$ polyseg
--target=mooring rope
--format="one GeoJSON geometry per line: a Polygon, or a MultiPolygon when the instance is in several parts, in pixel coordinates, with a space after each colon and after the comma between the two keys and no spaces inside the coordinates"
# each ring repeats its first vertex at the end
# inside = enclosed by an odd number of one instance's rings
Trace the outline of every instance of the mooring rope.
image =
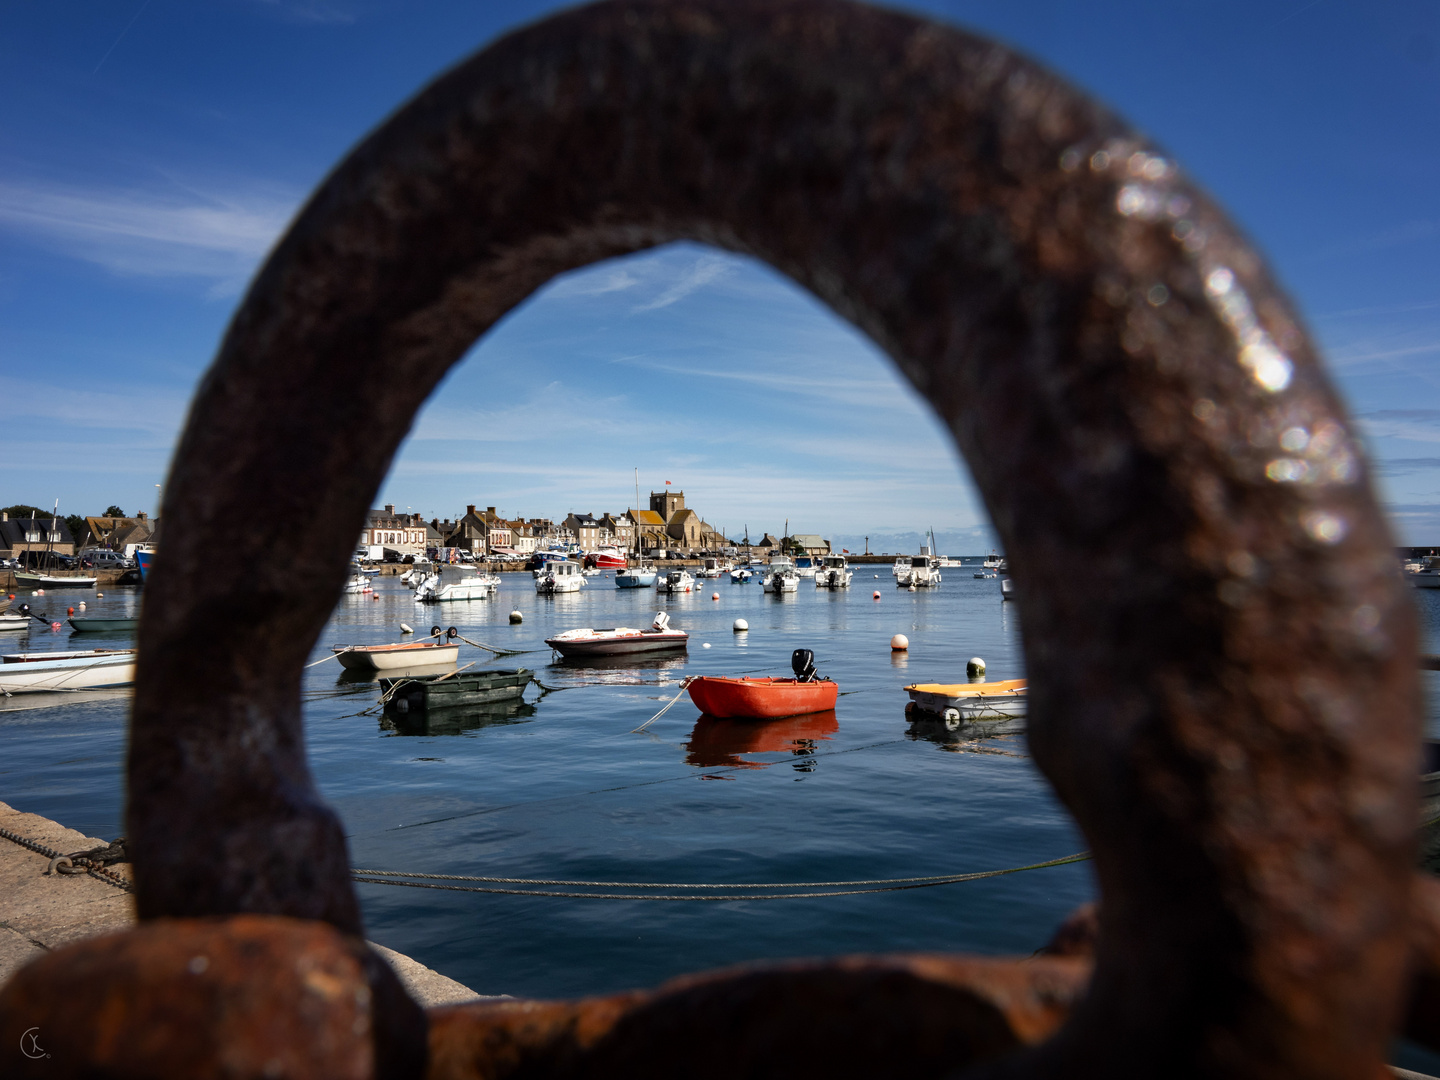
{"type": "Polygon", "coordinates": [[[425,889],[505,895],[584,899],[636,900],[684,902],[716,902],[836,897],[920,889],[998,877],[1026,871],[1068,865],[1088,860],[1092,857],[1088,851],[1057,859],[1005,869],[923,877],[824,882],[714,884],[581,881],[425,874],[355,869],[351,878],[356,882],[425,889]],[[477,881],[501,884],[589,887],[616,889],[626,888],[691,890],[752,889],[781,890],[772,892],[720,895],[569,892],[550,889],[521,889],[433,884],[434,881],[477,881]],[[825,891],[782,891],[819,888],[825,891]],[[400,877],[423,879],[411,881],[395,880],[400,877]],[[849,886],[874,886],[855,889],[849,886]]]}
{"type": "Polygon", "coordinates": [[[678,693],[653,716],[630,732],[636,733],[644,730],[658,719],[675,704],[680,700],[695,676],[687,676],[680,681],[678,693]]]}
{"type": "Polygon", "coordinates": [[[103,864],[95,865],[93,861],[84,857],[85,853],[67,855],[1,827],[0,836],[32,851],[52,860],[46,874],[57,869],[62,873],[67,872],[58,864],[63,863],[69,866],[79,864],[85,867],[85,872],[90,876],[128,892],[133,892],[133,887],[130,882],[105,869],[103,864]]]}

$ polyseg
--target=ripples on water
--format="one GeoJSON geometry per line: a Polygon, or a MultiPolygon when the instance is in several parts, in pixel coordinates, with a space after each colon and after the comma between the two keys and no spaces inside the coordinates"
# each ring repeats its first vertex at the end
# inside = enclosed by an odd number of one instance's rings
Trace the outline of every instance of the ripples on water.
{"type": "MultiPolygon", "coordinates": [[[[906,682],[962,680],[967,657],[984,656],[992,680],[1022,676],[1017,612],[999,599],[998,582],[951,569],[939,591],[898,592],[887,567],[860,567],[850,592],[812,589],[776,600],[752,584],[702,580],[696,593],[667,599],[650,590],[616,590],[608,574],[573,596],[537,598],[526,574],[508,574],[496,600],[422,608],[394,578],[377,579],[378,598],[344,597],[311,658],[326,656],[329,644],[396,641],[401,620],[423,631],[436,621],[494,646],[539,650],[492,664],[533,667],[550,693],[527,692],[526,707],[428,725],[428,734],[408,734],[372,713],[376,684],[343,680],[334,662],[307,670],[303,686],[309,755],[318,785],[345,820],[354,865],[373,869],[536,878],[711,883],[906,877],[1009,867],[1070,854],[1086,845],[1015,737],[969,745],[937,723],[909,725],[903,715],[906,682]],[[687,696],[641,734],[633,730],[672,699],[684,674],[787,674],[790,652],[813,648],[820,673],[836,679],[843,694],[834,713],[773,722],[701,721],[687,696]],[[662,607],[692,636],[688,655],[643,661],[553,662],[542,638],[578,626],[646,625],[662,607]],[[888,643],[895,632],[909,636],[910,654],[892,656],[888,643]],[[748,634],[731,633],[735,618],[749,620],[748,634]],[[523,625],[508,624],[511,609],[524,612],[523,625]]],[[[370,936],[484,992],[554,997],[650,985],[682,972],[753,959],[917,949],[1029,954],[1092,889],[1091,868],[1081,864],[938,888],[828,899],[688,903],[515,897],[358,885],[370,936]]],[[[0,706],[0,799],[104,838],[120,835],[126,694],[83,699],[15,700],[0,706]]],[[[131,611],[138,597],[120,589],[89,605],[92,616],[131,611]]],[[[41,631],[4,647],[62,648],[68,636],[41,631]]],[[[1427,635],[1440,621],[1440,595],[1417,594],[1427,635]]],[[[86,634],[73,644],[118,645],[86,634]]]]}

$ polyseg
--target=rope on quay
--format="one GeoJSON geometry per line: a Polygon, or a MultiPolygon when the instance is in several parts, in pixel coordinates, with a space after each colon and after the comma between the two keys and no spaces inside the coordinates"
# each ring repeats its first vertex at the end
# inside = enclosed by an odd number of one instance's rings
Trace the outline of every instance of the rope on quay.
{"type": "Polygon", "coordinates": [[[708,902],[799,899],[847,896],[919,889],[998,877],[1025,871],[1063,866],[1089,860],[1093,856],[1087,851],[1057,859],[1006,869],[939,876],[830,882],[703,884],[581,881],[420,874],[406,874],[398,871],[352,870],[352,880],[363,883],[436,890],[506,895],[584,899],[708,902]],[[599,893],[434,884],[433,881],[473,881],[530,885],[693,890],[692,894],[599,893]],[[818,888],[826,891],[783,891],[722,895],[697,894],[700,889],[748,889],[793,890],[818,888]],[[409,877],[425,880],[403,881],[396,877],[409,877]],[[848,886],[876,886],[860,888],[841,888],[848,886]]]}
{"type": "Polygon", "coordinates": [[[128,892],[134,892],[132,884],[105,868],[105,864],[87,857],[113,848],[124,841],[117,841],[105,848],[67,855],[0,827],[0,836],[51,860],[50,866],[45,873],[49,874],[57,871],[62,874],[79,872],[73,868],[80,865],[89,876],[128,892]]]}

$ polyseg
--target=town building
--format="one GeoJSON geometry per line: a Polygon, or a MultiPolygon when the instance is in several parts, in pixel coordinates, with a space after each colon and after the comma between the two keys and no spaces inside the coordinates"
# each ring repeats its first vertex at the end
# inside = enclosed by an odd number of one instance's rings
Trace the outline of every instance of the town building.
{"type": "MultiPolygon", "coordinates": [[[[75,541],[64,519],[52,516],[11,519],[8,514],[0,513],[0,555],[26,562],[28,553],[41,553],[49,551],[68,556],[75,553],[75,541]]],[[[33,555],[28,561],[33,562],[33,555]]]]}
{"type": "Polygon", "coordinates": [[[638,533],[641,549],[676,548],[687,550],[714,550],[727,545],[727,541],[692,509],[686,508],[684,492],[678,489],[650,493],[648,510],[628,510],[621,518],[628,518],[634,530],[638,533]]]}
{"type": "Polygon", "coordinates": [[[592,551],[608,541],[605,537],[606,532],[605,527],[601,520],[590,513],[578,514],[571,512],[564,521],[565,527],[572,532],[582,550],[592,551]]]}
{"type": "Polygon", "coordinates": [[[401,555],[423,555],[426,549],[427,531],[421,515],[397,513],[393,504],[387,504],[382,508],[368,511],[358,544],[364,547],[378,547],[391,550],[401,555]]]}
{"type": "Polygon", "coordinates": [[[102,516],[85,518],[85,534],[79,539],[81,551],[91,548],[103,548],[131,557],[137,547],[158,544],[158,521],[149,518],[142,512],[133,517],[102,516]]]}
{"type": "Polygon", "coordinates": [[[791,549],[799,549],[803,554],[815,557],[822,557],[831,554],[831,547],[830,542],[817,535],[809,534],[795,534],[789,537],[791,549]]]}

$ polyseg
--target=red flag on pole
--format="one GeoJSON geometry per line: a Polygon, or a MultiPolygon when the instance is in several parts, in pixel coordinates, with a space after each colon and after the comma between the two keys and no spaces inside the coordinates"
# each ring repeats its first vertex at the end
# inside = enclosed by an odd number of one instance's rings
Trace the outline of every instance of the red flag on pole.
{"type": "Polygon", "coordinates": [[[670,484],[672,483],[668,480],[666,480],[665,483],[668,486],[672,485],[670,484]]]}

